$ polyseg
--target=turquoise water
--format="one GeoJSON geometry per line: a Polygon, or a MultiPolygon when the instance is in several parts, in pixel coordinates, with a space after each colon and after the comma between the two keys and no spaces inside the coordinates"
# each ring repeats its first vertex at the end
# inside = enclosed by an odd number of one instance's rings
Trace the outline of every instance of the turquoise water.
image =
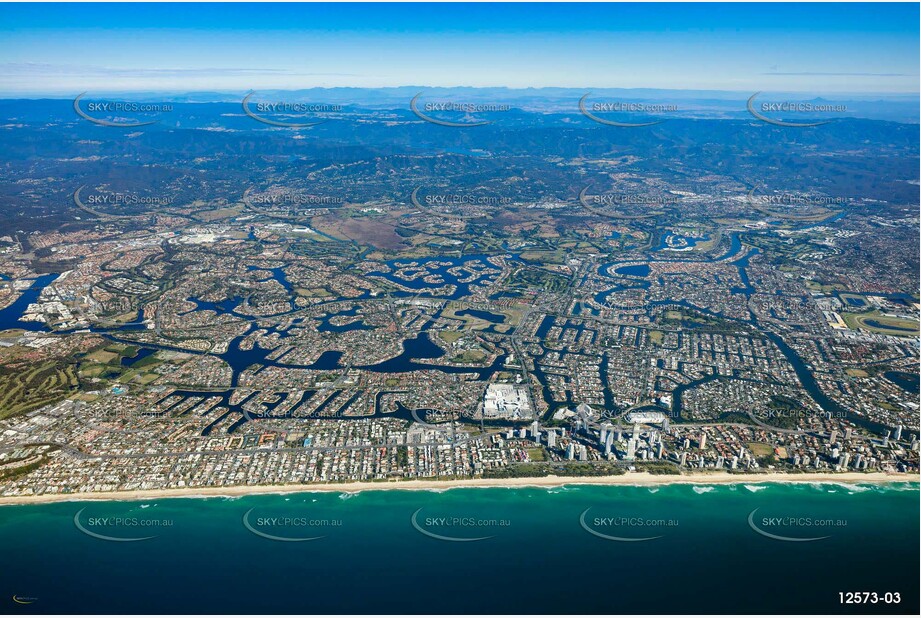
{"type": "Polygon", "coordinates": [[[902,483],[885,486],[839,484],[629,487],[570,487],[550,489],[459,489],[441,492],[378,491],[353,494],[332,492],[237,498],[165,499],[147,502],[83,502],[0,507],[0,555],[3,561],[2,604],[8,613],[249,613],[819,613],[918,613],[919,485],[902,483]],[[899,592],[900,605],[839,606],[839,591],[899,592]],[[786,539],[821,538],[814,541],[777,540],[758,533],[749,525],[750,514],[756,528],[786,539]],[[115,539],[147,538],[139,541],[102,540],[79,530],[77,524],[90,533],[115,539]],[[12,596],[34,602],[25,605],[13,603],[12,596]],[[310,540],[282,541],[265,537],[310,540]]]}

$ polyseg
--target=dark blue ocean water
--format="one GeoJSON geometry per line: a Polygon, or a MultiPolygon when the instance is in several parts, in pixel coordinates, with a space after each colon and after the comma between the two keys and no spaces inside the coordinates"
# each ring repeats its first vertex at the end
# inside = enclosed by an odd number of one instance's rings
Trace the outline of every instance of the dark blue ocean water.
{"type": "Polygon", "coordinates": [[[353,494],[336,492],[210,499],[164,499],[147,502],[82,502],[0,507],[0,554],[3,562],[2,605],[8,613],[581,613],[918,613],[918,483],[887,486],[840,484],[628,487],[570,487],[551,489],[459,489],[442,492],[378,491],[353,494]],[[839,591],[899,592],[900,605],[840,606],[839,591]],[[823,537],[814,541],[774,540],[751,529],[749,516],[759,530],[790,539],[823,537]],[[78,530],[77,523],[89,532],[115,538],[151,538],[139,541],[104,541],[78,530]],[[591,532],[621,538],[650,538],[644,541],[609,540],[591,532]],[[303,541],[280,541],[261,536],[320,539],[303,541]],[[14,604],[12,596],[35,601],[29,605],[14,604]]]}

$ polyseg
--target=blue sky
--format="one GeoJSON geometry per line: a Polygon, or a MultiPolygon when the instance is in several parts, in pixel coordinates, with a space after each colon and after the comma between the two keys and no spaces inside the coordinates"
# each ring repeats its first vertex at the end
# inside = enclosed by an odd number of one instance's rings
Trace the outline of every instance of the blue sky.
{"type": "Polygon", "coordinates": [[[73,94],[85,91],[234,91],[343,86],[378,87],[406,85],[608,88],[649,88],[826,93],[917,93],[919,89],[919,6],[915,4],[580,4],[371,4],[321,5],[263,4],[58,4],[0,4],[0,94],[73,94]]]}

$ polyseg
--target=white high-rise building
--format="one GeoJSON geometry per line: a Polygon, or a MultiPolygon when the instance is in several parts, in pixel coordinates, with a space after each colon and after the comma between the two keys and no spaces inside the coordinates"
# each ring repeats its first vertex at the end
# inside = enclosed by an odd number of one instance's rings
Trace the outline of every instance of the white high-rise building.
{"type": "Polygon", "coordinates": [[[600,428],[599,443],[603,445],[607,444],[608,435],[610,434],[613,428],[613,424],[606,422],[601,424],[600,428]]]}
{"type": "Polygon", "coordinates": [[[842,469],[846,469],[849,463],[850,457],[849,453],[844,452],[839,459],[839,464],[842,469]]]}

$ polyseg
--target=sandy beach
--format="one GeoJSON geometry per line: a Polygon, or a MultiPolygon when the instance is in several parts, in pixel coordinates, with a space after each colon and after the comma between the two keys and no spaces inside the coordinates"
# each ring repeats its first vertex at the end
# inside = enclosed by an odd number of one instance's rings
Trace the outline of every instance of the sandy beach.
{"type": "Polygon", "coordinates": [[[168,498],[236,497],[266,494],[284,494],[306,492],[350,492],[392,490],[440,491],[458,488],[518,488],[531,487],[546,488],[566,485],[645,486],[680,484],[710,485],[715,484],[800,483],[871,483],[920,482],[921,476],[910,474],[860,473],[747,474],[735,474],[714,472],[676,475],[655,475],[648,473],[628,473],[623,475],[595,477],[571,477],[551,476],[531,478],[446,480],[422,480],[283,485],[279,486],[248,486],[125,491],[71,494],[49,494],[33,496],[14,496],[0,497],[0,505],[31,504],[77,501],[139,501],[168,498]]]}

